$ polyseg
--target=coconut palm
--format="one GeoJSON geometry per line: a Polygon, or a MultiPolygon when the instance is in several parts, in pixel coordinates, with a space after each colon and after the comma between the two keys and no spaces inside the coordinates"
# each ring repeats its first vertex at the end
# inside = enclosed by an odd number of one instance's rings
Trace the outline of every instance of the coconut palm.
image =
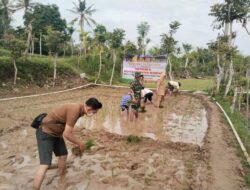
{"type": "Polygon", "coordinates": [[[26,14],[30,9],[31,11],[32,7],[34,7],[35,3],[32,2],[32,0],[17,0],[16,4],[15,5],[16,8],[19,9],[24,9],[24,14],[26,14]]]}
{"type": "MultiPolygon", "coordinates": [[[[77,21],[79,21],[80,29],[80,35],[83,36],[84,34],[84,25],[85,21],[91,28],[93,26],[91,25],[96,25],[96,21],[92,18],[92,14],[96,12],[96,9],[93,8],[93,5],[87,7],[86,0],[78,0],[78,4],[77,5],[74,1],[74,8],[70,10],[73,13],[79,16],[71,21],[72,24],[77,21]]],[[[86,55],[86,41],[83,41],[83,44],[85,53],[86,55]]],[[[82,37],[81,38],[82,40],[82,37]]]]}
{"type": "Polygon", "coordinates": [[[146,22],[142,22],[137,26],[137,30],[139,35],[138,40],[138,44],[139,48],[141,51],[141,53],[145,55],[146,53],[146,48],[150,41],[149,37],[148,39],[147,36],[150,29],[150,25],[146,22]]]}
{"type": "Polygon", "coordinates": [[[170,29],[168,33],[165,33],[161,35],[161,48],[166,55],[167,59],[167,67],[169,64],[169,77],[171,81],[172,79],[172,70],[171,55],[177,50],[176,46],[178,42],[174,39],[173,34],[175,34],[179,28],[181,24],[177,21],[174,21],[169,24],[170,29]]]}
{"type": "Polygon", "coordinates": [[[0,12],[1,12],[0,19],[2,22],[3,32],[5,35],[10,28],[10,23],[12,19],[12,15],[15,11],[15,9],[13,7],[13,3],[9,0],[1,0],[0,3],[0,7],[1,11],[0,12]]]}

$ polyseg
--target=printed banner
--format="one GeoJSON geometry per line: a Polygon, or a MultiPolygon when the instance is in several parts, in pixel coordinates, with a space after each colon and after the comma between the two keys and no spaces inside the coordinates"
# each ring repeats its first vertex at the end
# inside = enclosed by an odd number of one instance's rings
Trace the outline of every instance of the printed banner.
{"type": "Polygon", "coordinates": [[[159,79],[161,73],[165,73],[166,67],[166,60],[124,60],[123,63],[123,78],[126,79],[134,79],[134,73],[136,72],[140,72],[144,75],[144,79],[147,81],[155,81],[158,79],[159,79]]]}

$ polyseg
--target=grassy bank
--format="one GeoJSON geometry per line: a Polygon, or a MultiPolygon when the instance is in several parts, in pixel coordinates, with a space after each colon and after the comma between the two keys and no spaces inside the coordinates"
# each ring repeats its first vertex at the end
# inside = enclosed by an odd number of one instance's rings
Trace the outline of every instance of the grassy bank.
{"type": "MultiPolygon", "coordinates": [[[[189,79],[175,80],[181,82],[181,90],[199,91],[208,91],[213,88],[214,84],[214,80],[213,78],[197,79],[191,79],[193,78],[189,79]]],[[[118,82],[117,84],[122,85],[130,85],[128,84],[132,81],[130,80],[122,80],[122,82],[118,82]]],[[[147,83],[144,85],[148,88],[156,88],[156,83],[147,83]]]]}
{"type": "MultiPolygon", "coordinates": [[[[250,126],[247,122],[246,118],[240,112],[236,111],[233,113],[231,113],[230,108],[231,103],[227,100],[224,99],[220,97],[215,97],[216,101],[218,101],[221,105],[230,118],[234,126],[242,141],[246,148],[248,153],[250,154],[250,126]]],[[[245,179],[246,183],[250,188],[250,167],[246,161],[244,156],[242,152],[238,143],[235,144],[235,145],[238,151],[238,153],[241,158],[242,162],[245,172],[245,179]]]]}

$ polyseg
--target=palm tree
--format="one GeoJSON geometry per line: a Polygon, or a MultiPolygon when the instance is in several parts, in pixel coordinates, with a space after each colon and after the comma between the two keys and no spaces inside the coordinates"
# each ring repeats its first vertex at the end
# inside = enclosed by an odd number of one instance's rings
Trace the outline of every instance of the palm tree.
{"type": "Polygon", "coordinates": [[[150,41],[150,39],[148,38],[146,38],[150,29],[150,25],[146,22],[140,22],[142,23],[138,25],[137,28],[137,29],[139,36],[137,40],[138,40],[138,44],[139,48],[142,52],[143,55],[147,54],[146,53],[146,48],[148,44],[150,41]]]}
{"type": "MultiPolygon", "coordinates": [[[[96,9],[93,9],[93,5],[87,7],[86,0],[78,0],[78,4],[77,5],[74,1],[74,8],[71,10],[70,11],[78,16],[77,18],[73,19],[71,23],[73,23],[79,20],[80,30],[80,35],[83,36],[84,36],[84,22],[85,22],[91,27],[93,26],[91,25],[96,25],[96,21],[92,18],[92,14],[96,12],[96,9]]],[[[83,41],[83,44],[85,53],[86,55],[86,41],[83,41]]]]}
{"type": "Polygon", "coordinates": [[[12,15],[15,11],[15,8],[14,10],[13,5],[11,1],[7,0],[1,0],[0,7],[1,11],[0,11],[2,14],[0,16],[1,16],[0,19],[2,21],[3,25],[2,28],[3,26],[3,32],[5,35],[10,28],[10,23],[12,19],[11,17],[12,15]]]}
{"type": "Polygon", "coordinates": [[[17,0],[17,4],[16,2],[15,7],[18,9],[16,10],[20,9],[24,9],[24,14],[25,14],[34,7],[35,3],[32,2],[32,0],[17,0]]]}
{"type": "Polygon", "coordinates": [[[166,55],[167,63],[167,67],[169,64],[169,77],[171,81],[172,79],[172,70],[171,55],[177,50],[176,46],[178,42],[174,39],[173,34],[175,34],[179,28],[181,24],[177,21],[174,21],[169,24],[170,28],[169,33],[165,33],[161,35],[161,48],[166,55]]]}
{"type": "Polygon", "coordinates": [[[189,61],[189,54],[192,49],[192,45],[187,43],[183,43],[182,45],[185,52],[186,61],[185,62],[185,69],[187,69],[189,61]]]}
{"type": "Polygon", "coordinates": [[[107,32],[105,26],[101,25],[97,25],[96,29],[94,31],[95,39],[98,45],[99,53],[99,62],[100,62],[99,66],[99,70],[98,75],[95,81],[95,83],[97,83],[100,77],[101,72],[102,68],[102,54],[105,42],[106,42],[107,38],[107,32]]]}
{"type": "MultiPolygon", "coordinates": [[[[30,9],[31,10],[34,6],[36,4],[31,1],[33,0],[17,0],[16,4],[14,6],[16,10],[19,10],[24,9],[24,15],[26,15],[30,9]]],[[[33,36],[32,32],[33,28],[32,26],[33,18],[28,24],[26,27],[26,32],[28,33],[27,38],[25,54],[27,54],[30,48],[34,42],[33,40],[33,36]]],[[[34,50],[32,47],[32,52],[34,52],[34,50]]]]}
{"type": "Polygon", "coordinates": [[[125,31],[122,29],[117,29],[119,28],[115,29],[114,29],[113,33],[110,36],[110,47],[112,51],[113,63],[113,67],[111,76],[110,81],[110,86],[112,85],[114,73],[116,64],[117,56],[117,50],[121,47],[122,43],[123,40],[125,35],[125,31]]]}

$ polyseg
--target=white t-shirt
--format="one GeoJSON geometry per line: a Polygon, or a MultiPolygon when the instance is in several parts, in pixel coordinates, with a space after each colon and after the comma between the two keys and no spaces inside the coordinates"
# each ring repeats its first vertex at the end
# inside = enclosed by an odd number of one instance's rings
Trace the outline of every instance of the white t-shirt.
{"type": "Polygon", "coordinates": [[[146,94],[150,93],[152,93],[154,92],[149,89],[145,88],[142,90],[141,89],[142,96],[143,98],[146,94]]]}
{"type": "Polygon", "coordinates": [[[173,86],[175,89],[179,90],[180,87],[178,82],[174,81],[169,81],[169,84],[173,86]]]}

